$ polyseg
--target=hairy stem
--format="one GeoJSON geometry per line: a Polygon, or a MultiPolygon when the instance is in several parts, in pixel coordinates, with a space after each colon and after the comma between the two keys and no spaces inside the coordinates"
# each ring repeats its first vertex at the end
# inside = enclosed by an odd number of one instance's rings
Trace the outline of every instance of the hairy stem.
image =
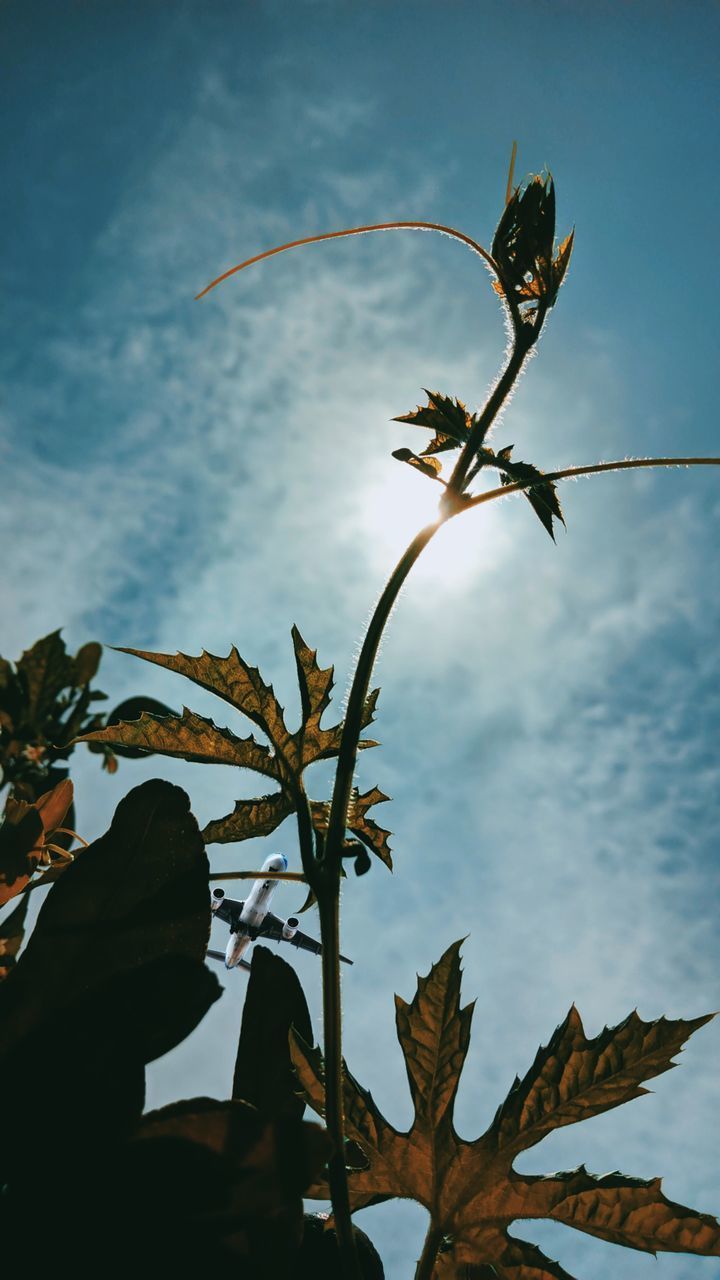
{"type": "Polygon", "coordinates": [[[469,469],[475,458],[478,449],[514,384],[531,347],[525,342],[520,342],[517,337],[507,365],[473,427],[459,457],[448,483],[448,493],[460,494],[469,469]]]}
{"type": "Polygon", "coordinates": [[[323,1013],[325,1074],[325,1122],[334,1146],[328,1169],[334,1220],[340,1254],[343,1280],[362,1280],[354,1243],[345,1160],[342,1071],[340,969],[339,960],[339,866],[327,867],[318,891],[322,943],[323,1013]]]}
{"type": "Polygon", "coordinates": [[[431,1280],[435,1266],[438,1251],[443,1238],[443,1232],[435,1224],[431,1218],[424,1243],[422,1253],[417,1265],[415,1276],[415,1280],[431,1280]]]}
{"type": "MultiPolygon", "coordinates": [[[[628,459],[569,468],[543,474],[542,478],[544,482],[552,482],[575,477],[630,469],[684,466],[720,466],[720,457],[661,457],[663,458],[628,459]]],[[[537,480],[515,482],[493,489],[469,499],[461,506],[456,506],[448,515],[448,519],[483,504],[533,487],[537,480]]]]}
{"type": "Polygon", "coordinates": [[[356,761],[364,707],[375,661],[384,630],[403,584],[414,564],[446,518],[446,516],[423,528],[415,537],[402,556],[386,585],[375,608],[363,642],[353,679],[343,726],[326,840],[325,856],[330,863],[339,858],[345,833],[347,813],[356,761]]]}

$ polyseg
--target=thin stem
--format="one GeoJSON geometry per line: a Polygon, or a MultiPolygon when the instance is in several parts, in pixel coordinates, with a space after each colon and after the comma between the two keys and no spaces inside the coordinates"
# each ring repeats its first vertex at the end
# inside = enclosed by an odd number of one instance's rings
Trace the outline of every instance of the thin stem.
{"type": "Polygon", "coordinates": [[[215,882],[229,880],[254,879],[260,878],[265,879],[301,882],[306,882],[306,876],[302,873],[279,872],[260,870],[241,871],[215,874],[209,876],[209,882],[215,882]]]}
{"type": "Polygon", "coordinates": [[[476,456],[478,448],[481,444],[518,376],[530,348],[516,340],[506,367],[489,398],[483,410],[474,424],[449,480],[447,493],[460,494],[469,469],[476,456]]]}
{"type": "Polygon", "coordinates": [[[499,276],[497,265],[491,255],[475,240],[454,228],[443,224],[415,220],[411,221],[396,221],[379,224],[372,224],[306,237],[286,243],[254,256],[234,266],[216,278],[196,296],[194,300],[200,300],[215,287],[233,275],[250,266],[271,257],[294,248],[333,239],[380,231],[409,229],[437,231],[459,241],[483,258],[489,267],[499,276]]]}
{"type": "Polygon", "coordinates": [[[325,1122],[333,1144],[333,1151],[328,1167],[334,1222],[340,1254],[343,1280],[362,1280],[355,1249],[345,1162],[342,1066],[340,970],[339,961],[339,867],[327,868],[318,896],[322,945],[323,1010],[325,1080],[325,1122]]]}
{"type": "MultiPolygon", "coordinates": [[[[683,466],[720,466],[720,457],[663,457],[644,459],[629,459],[578,467],[567,468],[553,472],[543,473],[542,482],[550,482],[587,475],[631,469],[683,466]]],[[[463,505],[458,505],[448,512],[448,519],[483,504],[506,496],[514,492],[521,492],[538,484],[538,479],[526,481],[519,481],[490,490],[465,501],[463,505]]]]}
{"type": "Polygon", "coordinates": [[[432,1280],[433,1273],[438,1251],[443,1238],[443,1232],[436,1226],[431,1218],[424,1243],[422,1253],[417,1265],[415,1280],[432,1280]]]}
{"type": "Polygon", "coordinates": [[[352,684],[339,747],[338,761],[325,846],[325,859],[330,863],[338,860],[345,833],[347,813],[356,761],[364,707],[375,661],[384,630],[403,584],[414,564],[447,517],[443,515],[440,519],[422,529],[415,537],[402,556],[384,589],[376,606],[363,642],[352,684]]]}

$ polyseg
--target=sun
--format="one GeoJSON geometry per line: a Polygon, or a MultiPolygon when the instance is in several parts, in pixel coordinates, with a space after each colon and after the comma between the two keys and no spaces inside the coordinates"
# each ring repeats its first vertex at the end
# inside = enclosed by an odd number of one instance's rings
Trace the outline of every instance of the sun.
{"type": "MultiPolygon", "coordinates": [[[[418,531],[437,518],[442,489],[441,485],[415,472],[408,466],[397,464],[394,469],[385,468],[383,474],[366,485],[358,495],[357,517],[362,526],[364,544],[374,570],[388,573],[418,531]]],[[[500,503],[493,503],[477,511],[454,518],[439,530],[412,570],[413,580],[445,584],[453,589],[466,584],[498,554],[502,538],[501,523],[498,519],[500,503]]]]}

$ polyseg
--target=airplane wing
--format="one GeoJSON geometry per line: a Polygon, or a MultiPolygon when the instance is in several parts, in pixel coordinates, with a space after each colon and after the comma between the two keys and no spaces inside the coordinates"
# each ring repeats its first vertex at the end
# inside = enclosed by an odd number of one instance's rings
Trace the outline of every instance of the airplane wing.
{"type": "MultiPolygon", "coordinates": [[[[320,942],[299,930],[296,930],[291,938],[285,938],[283,932],[286,922],[268,911],[258,930],[258,940],[263,937],[280,942],[285,941],[296,947],[309,951],[317,955],[322,955],[322,947],[320,942]]],[[[355,963],[341,954],[340,959],[349,964],[355,963]]]]}
{"type": "MultiPolygon", "coordinates": [[[[225,952],[208,949],[206,953],[206,959],[211,958],[220,961],[225,962],[225,952]]],[[[251,967],[247,961],[241,958],[234,968],[242,968],[249,971],[251,967]]]]}
{"type": "Polygon", "coordinates": [[[218,905],[213,905],[213,915],[231,925],[233,917],[238,918],[244,906],[244,900],[240,901],[223,896],[218,905]]]}

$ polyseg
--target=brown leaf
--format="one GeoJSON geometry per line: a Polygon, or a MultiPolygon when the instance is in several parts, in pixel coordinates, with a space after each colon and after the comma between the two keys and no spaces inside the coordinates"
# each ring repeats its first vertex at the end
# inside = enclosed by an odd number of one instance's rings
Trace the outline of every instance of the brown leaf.
{"type": "MultiPolygon", "coordinates": [[[[271,833],[296,807],[300,780],[305,769],[315,762],[338,755],[343,723],[324,728],[320,721],[329,704],[333,681],[333,670],[319,668],[315,652],[309,648],[295,626],[292,631],[302,710],[301,726],[293,733],[286,727],[285,714],[271,687],[264,682],[257,668],[248,666],[234,646],[225,659],[203,651],[200,656],[156,654],[134,649],[121,650],[178,673],[222,698],[258,726],[270,742],[269,748],[251,737],[244,739],[185,708],[182,717],[143,713],[138,720],[116,724],[81,736],[76,740],[157,753],[203,763],[233,764],[275,779],[281,788],[273,795],[237,801],[233,813],[207,823],[203,833],[206,843],[238,841],[271,833]]],[[[379,690],[374,690],[366,701],[361,727],[365,728],[372,722],[379,690]]],[[[377,743],[362,738],[358,747],[363,750],[377,743]]]]}
{"type": "Polygon", "coordinates": [[[202,836],[206,844],[236,842],[251,838],[269,835],[293,812],[294,806],[292,800],[281,792],[257,799],[237,801],[232,813],[222,818],[210,821],[203,829],[202,836]]]}
{"type": "MultiPolygon", "coordinates": [[[[469,1041],[472,1006],[460,1007],[460,944],[455,942],[419,985],[411,1005],[396,996],[397,1030],[405,1060],[415,1113],[411,1131],[402,1134],[387,1123],[368,1092],[346,1071],[344,1093],[347,1136],[357,1142],[368,1159],[368,1168],[350,1173],[351,1199],[354,1209],[392,1197],[415,1198],[429,1210],[434,1226],[447,1239],[434,1273],[437,1279],[461,1276],[466,1266],[472,1276],[501,1276],[521,1280],[568,1279],[565,1272],[530,1245],[509,1236],[506,1229],[515,1219],[551,1218],[609,1241],[636,1249],[720,1255],[720,1227],[715,1219],[665,1199],[658,1179],[646,1181],[617,1174],[595,1177],[582,1168],[548,1177],[519,1174],[511,1167],[516,1157],[556,1128],[596,1115],[646,1092],[641,1082],[667,1070],[689,1035],[710,1019],[706,1016],[687,1021],[662,1019],[646,1024],[634,1012],[620,1025],[588,1039],[574,1007],[521,1081],[517,1079],[486,1133],[471,1143],[459,1137],[453,1126],[453,1105],[469,1041]]],[[[322,1114],[324,1103],[322,1055],[295,1038],[292,1059],[310,1105],[322,1114]]],[[[318,1182],[310,1194],[323,1198],[328,1189],[318,1182]]]]}
{"type": "Polygon", "coordinates": [[[24,890],[32,878],[40,862],[47,859],[43,849],[46,842],[63,822],[73,802],[73,783],[68,779],[64,779],[53,788],[45,793],[33,804],[9,796],[6,803],[3,823],[0,827],[0,906],[24,890]]]}
{"type": "MultiPolygon", "coordinates": [[[[380,827],[374,820],[367,817],[368,810],[375,804],[386,802],[390,799],[376,786],[360,796],[357,788],[353,788],[348,810],[347,829],[373,851],[390,870],[392,870],[392,858],[388,840],[391,832],[380,827]]],[[[329,818],[329,803],[312,801],[310,806],[315,830],[321,833],[326,832],[329,818]]],[[[301,910],[305,910],[310,903],[308,901],[301,910]]]]}
{"type": "Polygon", "coordinates": [[[253,736],[243,739],[237,737],[228,729],[217,726],[214,722],[184,708],[181,716],[171,715],[159,716],[143,712],[138,719],[109,726],[84,735],[80,741],[104,743],[113,747],[125,747],[185,759],[192,762],[226,764],[247,768],[274,778],[278,776],[278,767],[267,747],[257,742],[253,736]]]}

